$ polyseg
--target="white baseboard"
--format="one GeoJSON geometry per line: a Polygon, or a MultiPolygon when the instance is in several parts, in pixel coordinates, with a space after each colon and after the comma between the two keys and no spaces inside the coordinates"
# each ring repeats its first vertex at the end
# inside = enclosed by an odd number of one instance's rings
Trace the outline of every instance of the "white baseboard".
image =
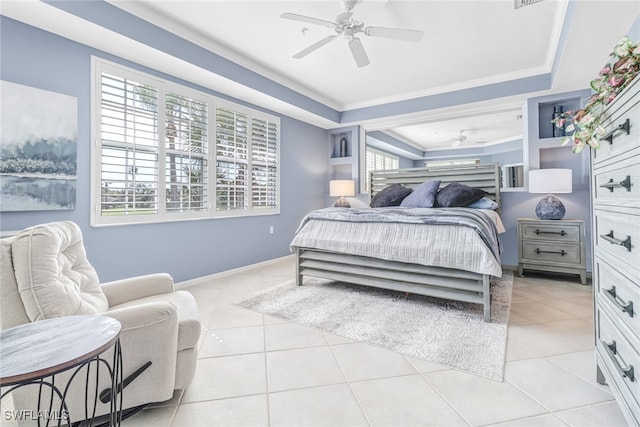
{"type": "Polygon", "coordinates": [[[213,279],[217,279],[231,275],[236,274],[254,269],[263,267],[285,261],[296,256],[292,254],[258,263],[216,273],[209,275],[188,280],[173,284],[175,289],[184,289],[193,286],[202,284],[213,279]]]}

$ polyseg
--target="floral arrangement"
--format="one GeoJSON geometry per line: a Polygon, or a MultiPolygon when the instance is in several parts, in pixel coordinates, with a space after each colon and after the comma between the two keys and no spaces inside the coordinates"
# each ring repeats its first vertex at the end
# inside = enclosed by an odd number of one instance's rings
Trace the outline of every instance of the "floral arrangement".
{"type": "Polygon", "coordinates": [[[556,127],[563,129],[568,135],[563,138],[562,145],[573,143],[573,153],[579,153],[587,145],[594,149],[598,149],[600,145],[600,140],[606,133],[601,123],[604,107],[616,98],[619,93],[640,73],[640,42],[633,42],[626,35],[616,45],[608,63],[602,68],[597,78],[591,81],[590,85],[594,92],[582,109],[575,111],[566,111],[552,121],[556,127]]]}

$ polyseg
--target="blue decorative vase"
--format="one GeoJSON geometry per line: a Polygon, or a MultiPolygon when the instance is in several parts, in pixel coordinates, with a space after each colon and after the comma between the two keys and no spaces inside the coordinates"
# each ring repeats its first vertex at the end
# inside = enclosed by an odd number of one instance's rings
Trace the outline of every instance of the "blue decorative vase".
{"type": "Polygon", "coordinates": [[[562,219],[565,215],[566,211],[564,206],[562,202],[557,198],[550,194],[540,200],[537,205],[535,209],[536,214],[540,219],[549,220],[558,220],[562,219]]]}

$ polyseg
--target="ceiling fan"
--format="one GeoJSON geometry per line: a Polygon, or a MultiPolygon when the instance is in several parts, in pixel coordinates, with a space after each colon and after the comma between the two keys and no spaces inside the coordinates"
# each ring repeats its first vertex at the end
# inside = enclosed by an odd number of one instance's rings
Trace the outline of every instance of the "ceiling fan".
{"type": "Polygon", "coordinates": [[[369,59],[360,39],[356,37],[360,32],[366,36],[417,42],[421,40],[424,34],[423,31],[406,29],[383,27],[365,26],[364,22],[353,19],[353,8],[362,0],[342,0],[345,11],[337,15],[334,22],[326,20],[293,13],[284,13],[279,16],[282,18],[317,25],[332,29],[337,33],[322,39],[293,55],[293,58],[299,59],[304,57],[341,36],[343,36],[347,39],[349,48],[358,67],[363,67],[371,63],[369,59]]]}
{"type": "Polygon", "coordinates": [[[467,136],[463,134],[465,130],[460,130],[460,133],[458,137],[450,139],[450,143],[451,142],[454,144],[450,147],[455,148],[467,142],[471,142],[479,144],[485,143],[487,141],[480,140],[468,141],[468,137],[467,136]]]}

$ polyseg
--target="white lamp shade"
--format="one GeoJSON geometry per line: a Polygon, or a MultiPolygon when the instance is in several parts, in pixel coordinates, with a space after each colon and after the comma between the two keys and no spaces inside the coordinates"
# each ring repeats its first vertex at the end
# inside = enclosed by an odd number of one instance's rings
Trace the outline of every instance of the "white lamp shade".
{"type": "Polygon", "coordinates": [[[355,196],[355,180],[330,180],[330,196],[334,197],[338,197],[355,196]]]}
{"type": "Polygon", "coordinates": [[[528,193],[553,193],[557,194],[562,193],[572,193],[572,173],[571,169],[541,169],[537,170],[529,170],[529,186],[528,193]]]}

